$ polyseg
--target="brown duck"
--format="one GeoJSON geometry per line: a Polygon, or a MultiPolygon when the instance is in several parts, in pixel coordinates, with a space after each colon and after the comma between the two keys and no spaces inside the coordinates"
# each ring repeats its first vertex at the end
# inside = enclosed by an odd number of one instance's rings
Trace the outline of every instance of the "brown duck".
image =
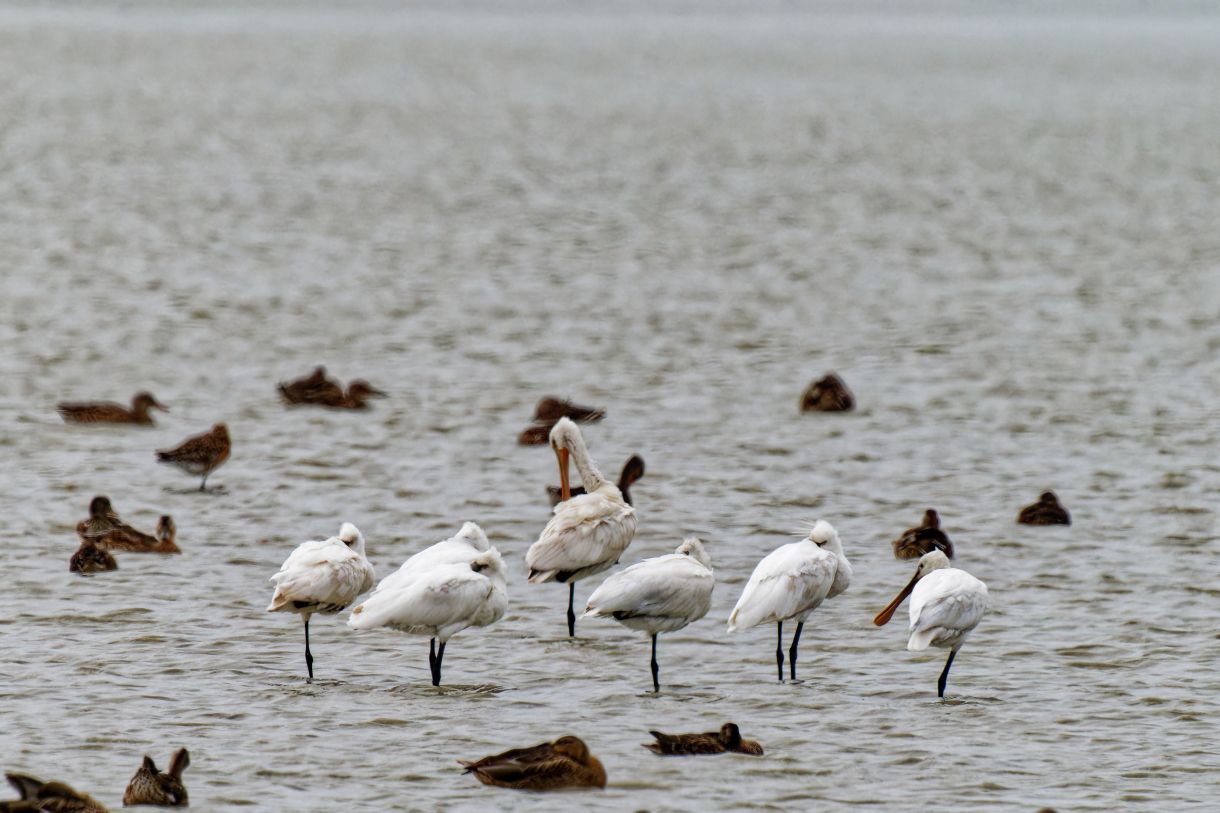
{"type": "Polygon", "coordinates": [[[76,530],[81,541],[81,545],[70,559],[70,572],[84,573],[92,573],[112,571],[118,568],[117,562],[109,551],[98,545],[98,537],[88,535],[86,528],[87,521],[83,521],[77,524],[76,530]]]}
{"type": "Polygon", "coordinates": [[[825,412],[848,411],[852,410],[855,405],[854,396],[840,377],[832,372],[820,379],[811,383],[802,395],[800,407],[802,411],[821,411],[825,412]]]}
{"type": "Polygon", "coordinates": [[[522,431],[518,438],[519,445],[542,445],[548,443],[550,430],[560,418],[567,417],[575,421],[583,423],[601,421],[605,415],[604,409],[579,405],[567,400],[548,396],[541,399],[536,406],[533,425],[522,431]]]}
{"type": "Polygon", "coordinates": [[[900,537],[894,540],[892,544],[895,557],[900,560],[917,559],[934,549],[939,549],[951,558],[954,556],[952,543],[944,532],[940,530],[938,513],[933,509],[928,509],[920,526],[907,529],[900,537]]]}
{"type": "Polygon", "coordinates": [[[81,793],[61,782],[44,782],[32,776],[16,773],[7,773],[5,777],[20,795],[19,800],[9,801],[0,801],[0,813],[110,813],[105,807],[87,794],[81,793]]]}
{"type": "Polygon", "coordinates": [[[1021,524],[1038,525],[1071,525],[1070,513],[1059,503],[1056,495],[1051,491],[1046,491],[1040,495],[1039,501],[1022,509],[1018,515],[1017,522],[1021,524]]]}
{"type": "Polygon", "coordinates": [[[115,402],[92,402],[78,403],[62,402],[57,405],[57,410],[66,423],[124,423],[150,426],[154,423],[149,411],[151,407],[167,412],[168,408],[158,402],[153,395],[147,392],[140,392],[133,397],[131,409],[115,402]]]}
{"type": "Polygon", "coordinates": [[[189,752],[184,748],[176,750],[171,760],[168,771],[164,772],[158,771],[151,757],[145,754],[142,765],[130,781],[124,793],[123,806],[144,805],[188,807],[188,795],[182,780],[182,773],[190,764],[189,752]]]}
{"type": "Polygon", "coordinates": [[[386,393],[374,387],[365,379],[356,379],[349,383],[346,393],[338,382],[327,377],[324,368],[320,366],[309,376],[287,384],[281,383],[278,387],[281,395],[285,402],[291,405],[314,405],[342,409],[362,410],[368,408],[367,400],[372,397],[385,397],[386,393]]]}
{"type": "MultiPolygon", "coordinates": [[[[633,504],[628,489],[645,474],[645,467],[643,459],[639,455],[634,455],[625,463],[617,484],[625,502],[629,505],[633,504]]],[[[556,505],[561,501],[562,491],[559,486],[547,485],[547,491],[552,506],[556,505]]],[[[578,486],[570,489],[570,495],[574,497],[586,493],[584,486],[578,486]]]]}
{"type": "Polygon", "coordinates": [[[742,739],[738,725],[730,722],[723,725],[719,731],[696,734],[681,734],[671,735],[656,731],[650,731],[656,741],[651,743],[644,743],[643,746],[660,755],[697,755],[718,754],[731,752],[762,756],[764,752],[760,742],[742,739]]]}
{"type": "Polygon", "coordinates": [[[115,530],[128,528],[113,508],[109,499],[103,495],[98,495],[91,500],[89,509],[90,517],[78,525],[78,532],[83,528],[83,534],[95,538],[99,538],[115,530]]]}
{"type": "Polygon", "coordinates": [[[110,531],[99,538],[96,543],[105,550],[144,553],[180,554],[181,550],[175,543],[176,527],[171,516],[163,515],[159,520],[154,537],[127,526],[110,531]]]}
{"type": "Polygon", "coordinates": [[[173,449],[156,451],[158,461],[176,466],[189,474],[202,475],[200,491],[205,490],[207,476],[229,459],[231,448],[230,437],[225,423],[216,423],[209,432],[190,437],[173,449]]]}
{"type": "Polygon", "coordinates": [[[600,761],[590,754],[585,742],[574,736],[564,736],[551,743],[544,743],[531,747],[511,750],[475,761],[459,761],[465,768],[465,773],[472,773],[484,784],[523,790],[551,790],[592,787],[603,788],[606,784],[606,773],[600,761]]]}

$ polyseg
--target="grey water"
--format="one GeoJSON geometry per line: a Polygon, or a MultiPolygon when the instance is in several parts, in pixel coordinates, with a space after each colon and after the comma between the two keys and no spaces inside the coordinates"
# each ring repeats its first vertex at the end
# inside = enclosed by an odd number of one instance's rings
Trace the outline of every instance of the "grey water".
{"type": "Polygon", "coordinates": [[[114,807],[145,752],[164,765],[174,747],[190,748],[190,799],[199,810],[477,809],[732,810],[1215,810],[1220,798],[1217,486],[1220,475],[1220,20],[1206,5],[826,4],[364,4],[346,8],[270,3],[20,5],[0,10],[0,513],[6,520],[0,598],[0,767],[65,780],[114,807]],[[563,587],[525,584],[524,553],[549,516],[544,487],[559,477],[549,449],[515,445],[537,399],[549,393],[604,407],[608,418],[584,431],[594,457],[609,474],[637,452],[649,469],[633,490],[640,528],[623,564],[672,550],[687,533],[705,538],[718,578],[710,615],[660,640],[661,694],[651,694],[646,638],[595,618],[565,639],[563,587]],[[337,617],[316,617],[311,629],[318,681],[305,684],[300,622],[266,611],[272,574],[297,543],[333,535],[345,519],[361,527],[379,576],[471,519],[483,526],[510,566],[510,612],[494,627],[463,632],[448,644],[443,688],[429,686],[425,640],[386,631],[356,635],[337,617]],[[725,619],[757,560],[820,516],[837,526],[856,573],[849,591],[816,610],[803,635],[799,682],[775,682],[773,627],[725,635],[725,619]],[[934,692],[944,653],[907,653],[904,614],[884,629],[870,622],[913,571],[890,556],[889,541],[935,506],[965,568],[990,586],[991,608],[956,660],[944,702],[934,692]],[[571,733],[584,738],[610,774],[605,791],[544,796],[481,787],[454,762],[571,733]],[[126,520],[149,531],[163,512],[176,518],[181,557],[121,556],[119,571],[82,579],[66,569],[92,495],[106,493],[126,520]],[[362,376],[391,393],[365,414],[284,409],[273,386],[322,364],[344,380],[362,376]],[[731,719],[767,748],[765,758],[658,759],[640,747],[649,730],[708,731],[731,719]],[[145,388],[170,407],[153,429],[64,426],[54,412],[57,400],[126,399],[145,388]],[[234,453],[199,495],[194,479],[155,463],[153,453],[223,419],[234,453]],[[802,387],[832,369],[855,390],[857,412],[799,415],[802,387]],[[1072,527],[1019,527],[1015,513],[1051,487],[1074,515],[1072,527]]]}

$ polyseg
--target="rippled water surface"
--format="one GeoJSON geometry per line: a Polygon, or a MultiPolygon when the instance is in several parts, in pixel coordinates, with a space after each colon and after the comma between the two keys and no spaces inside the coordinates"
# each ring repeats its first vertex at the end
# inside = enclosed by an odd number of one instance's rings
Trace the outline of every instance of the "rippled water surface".
{"type": "Polygon", "coordinates": [[[546,809],[719,809],[1216,810],[1220,699],[1216,496],[1220,470],[1220,21],[1194,16],[922,14],[903,18],[838,12],[566,7],[323,11],[274,5],[255,10],[121,8],[0,12],[0,510],[7,520],[0,605],[0,766],[68,780],[115,807],[141,756],[191,748],[190,797],[203,810],[546,809]],[[686,533],[706,538],[718,579],[710,616],[660,640],[662,694],[649,693],[647,640],[599,618],[581,621],[576,642],[564,638],[562,586],[525,584],[524,553],[548,518],[544,485],[558,481],[549,449],[515,445],[537,398],[551,392],[606,407],[608,418],[585,433],[605,471],[639,452],[649,469],[634,491],[641,524],[624,563],[670,551],[686,533]],[[510,613],[495,627],[461,633],[448,646],[444,688],[429,687],[425,640],[388,632],[355,635],[335,616],[312,624],[318,683],[305,684],[300,623],[266,611],[270,576],[295,544],[358,523],[380,575],[469,519],[481,522],[510,565],[510,613]],[[992,608],[956,661],[945,702],[934,696],[943,653],[908,654],[901,623],[878,629],[870,621],[912,572],[890,557],[889,540],[936,506],[964,567],[990,585],[992,608]],[[772,627],[726,636],[723,624],[756,560],[817,516],[835,523],[856,573],[849,591],[818,609],[804,632],[801,683],[775,683],[772,627]],[[453,761],[571,733],[582,736],[609,769],[604,793],[539,797],[481,787],[453,761]],[[177,519],[181,558],[122,556],[120,571],[84,579],[67,573],[76,523],[100,492],[132,523],[149,531],[162,511],[177,519]],[[272,386],[322,363],[341,378],[366,377],[392,394],[365,414],[283,409],[272,386]],[[768,756],[666,761],[640,749],[649,729],[708,730],[729,719],[765,744],[768,756]],[[58,399],[126,398],[145,387],[172,408],[151,430],[65,427],[53,411],[58,399]],[[225,419],[235,450],[203,495],[151,453],[225,419]],[[798,415],[802,386],[832,368],[852,385],[861,408],[851,415],[798,415]],[[1075,516],[1071,528],[1024,528],[1013,516],[1046,487],[1055,489],[1075,516]]]}

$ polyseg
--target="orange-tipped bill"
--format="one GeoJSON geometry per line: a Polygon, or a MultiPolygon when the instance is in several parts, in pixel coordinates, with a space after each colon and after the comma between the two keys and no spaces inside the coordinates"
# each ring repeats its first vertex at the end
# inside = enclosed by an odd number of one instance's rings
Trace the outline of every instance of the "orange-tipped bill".
{"type": "Polygon", "coordinates": [[[916,574],[887,607],[880,612],[874,619],[874,624],[878,626],[882,626],[888,623],[899,606],[913,590],[919,578],[919,574],[916,574]]]}
{"type": "Polygon", "coordinates": [[[569,477],[569,459],[570,453],[568,449],[559,447],[556,451],[559,465],[561,484],[561,497],[562,501],[566,501],[571,498],[571,493],[569,477]]]}

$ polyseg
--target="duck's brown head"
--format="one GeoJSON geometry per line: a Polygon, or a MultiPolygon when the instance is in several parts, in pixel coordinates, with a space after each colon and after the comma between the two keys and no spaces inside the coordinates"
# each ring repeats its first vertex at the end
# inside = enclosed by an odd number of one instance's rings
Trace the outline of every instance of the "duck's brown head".
{"type": "Polygon", "coordinates": [[[933,509],[927,509],[924,515],[922,527],[927,528],[939,528],[939,517],[937,511],[933,509]]]}
{"type": "Polygon", "coordinates": [[[114,512],[109,499],[105,496],[100,495],[94,497],[91,501],[89,510],[91,518],[109,518],[114,516],[114,512]]]}
{"type": "Polygon", "coordinates": [[[1040,503],[1047,505],[1058,505],[1057,497],[1053,491],[1045,491],[1040,496],[1040,503]]]}
{"type": "Polygon", "coordinates": [[[371,385],[368,381],[361,379],[356,379],[351,382],[348,389],[349,395],[352,399],[359,400],[369,397],[386,397],[387,393],[371,385]]]}
{"type": "Polygon", "coordinates": [[[724,724],[720,730],[720,738],[722,742],[726,747],[733,748],[740,744],[742,738],[737,724],[730,722],[724,724]]]}
{"type": "Polygon", "coordinates": [[[586,745],[580,738],[570,735],[566,735],[556,740],[552,746],[554,751],[567,756],[580,763],[587,763],[590,757],[589,751],[586,745]]]}
{"type": "Polygon", "coordinates": [[[133,410],[139,413],[147,413],[148,409],[155,408],[165,412],[169,412],[168,408],[156,400],[152,394],[146,391],[143,391],[136,394],[133,399],[133,410]]]}

